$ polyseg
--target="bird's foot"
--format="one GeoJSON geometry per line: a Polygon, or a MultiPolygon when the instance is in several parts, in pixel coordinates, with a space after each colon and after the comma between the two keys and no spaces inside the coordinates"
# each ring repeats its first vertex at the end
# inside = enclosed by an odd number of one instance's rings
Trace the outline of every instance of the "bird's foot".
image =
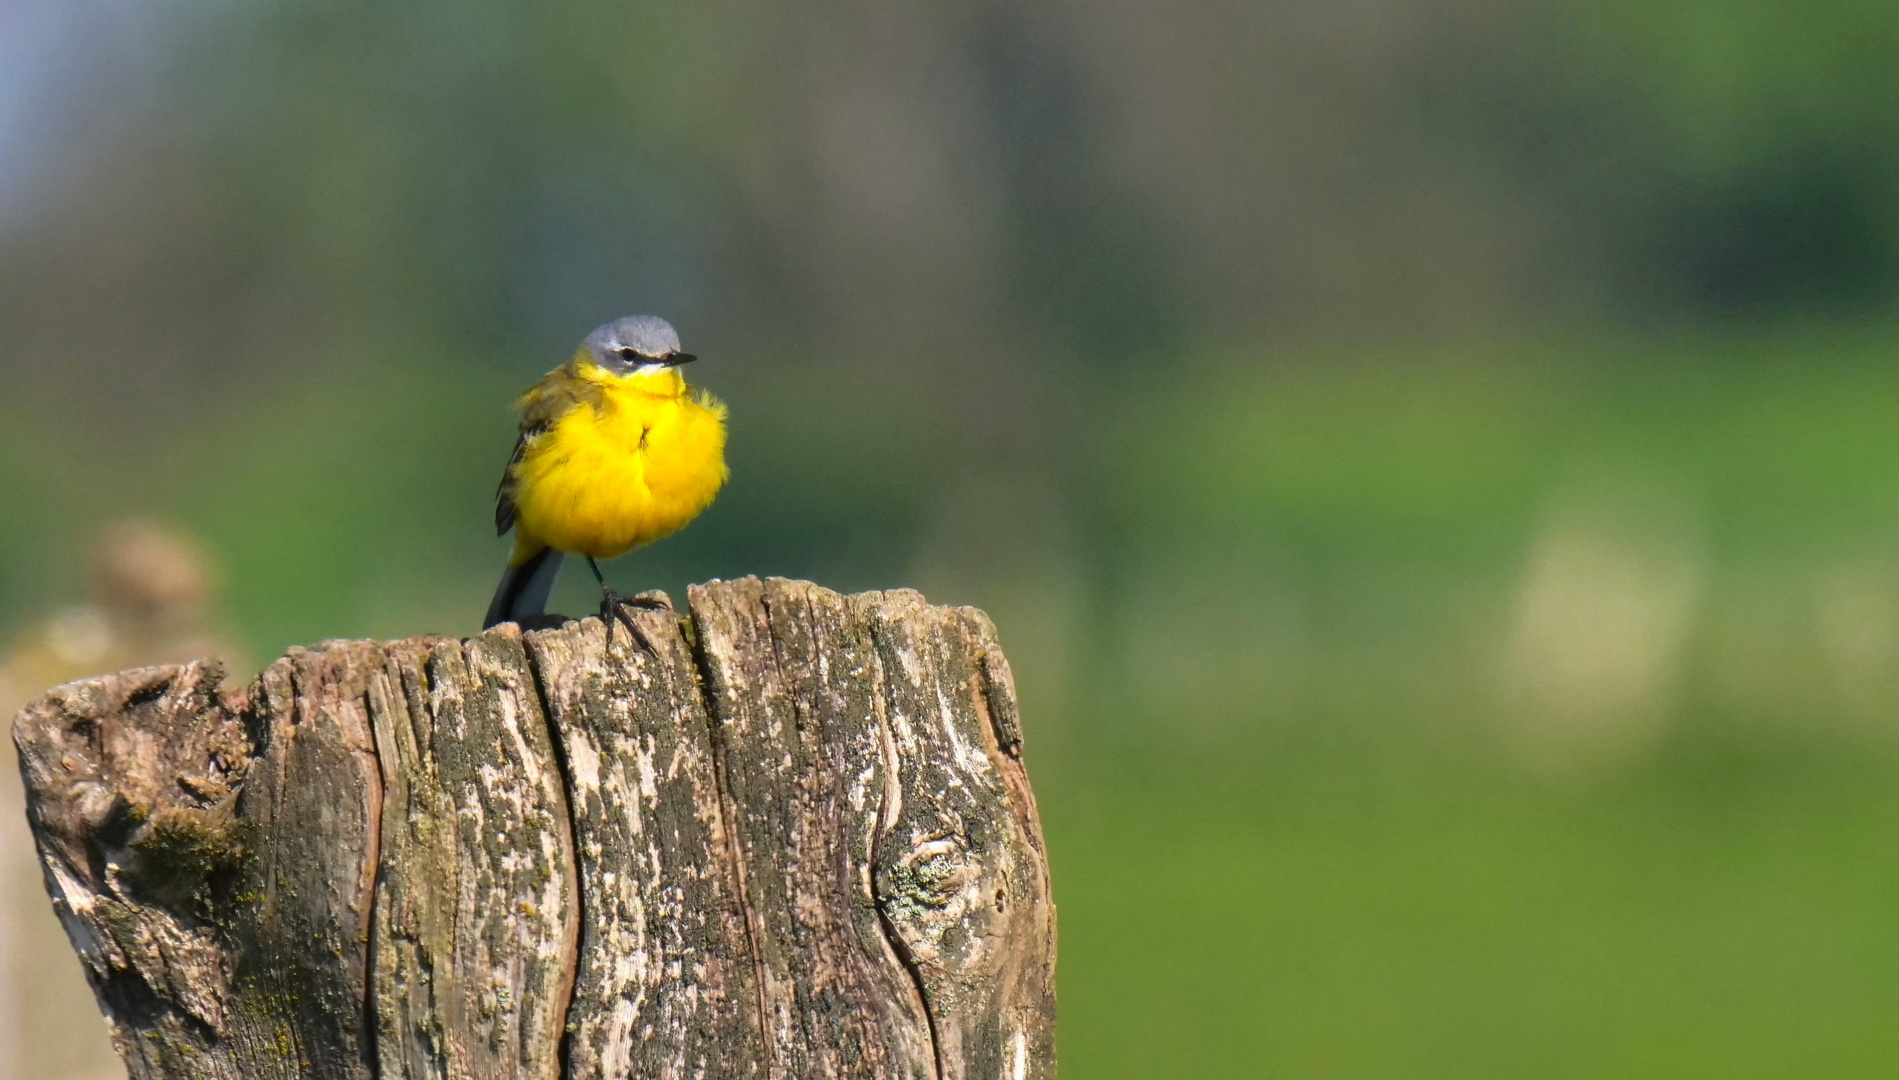
{"type": "Polygon", "coordinates": [[[611,647],[616,623],[624,624],[627,630],[645,651],[657,658],[660,654],[633,616],[633,610],[672,610],[670,604],[659,598],[644,594],[630,598],[623,597],[612,589],[603,587],[602,594],[601,617],[607,628],[607,645],[611,647]]]}

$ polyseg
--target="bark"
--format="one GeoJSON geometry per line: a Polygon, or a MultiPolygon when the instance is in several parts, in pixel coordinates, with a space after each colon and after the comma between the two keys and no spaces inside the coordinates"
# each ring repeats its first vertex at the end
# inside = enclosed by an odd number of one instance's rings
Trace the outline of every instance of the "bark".
{"type": "Polygon", "coordinates": [[[1054,1076],[1054,912],[1008,664],[980,611],[929,606],[912,591],[843,596],[804,582],[748,579],[691,587],[689,619],[657,597],[609,629],[595,618],[524,634],[510,623],[467,641],[335,642],[290,652],[243,691],[221,691],[215,663],[144,669],[68,685],[31,704],[14,727],[46,882],[133,1078],[264,1078],[1041,1078],[1054,1076]]]}

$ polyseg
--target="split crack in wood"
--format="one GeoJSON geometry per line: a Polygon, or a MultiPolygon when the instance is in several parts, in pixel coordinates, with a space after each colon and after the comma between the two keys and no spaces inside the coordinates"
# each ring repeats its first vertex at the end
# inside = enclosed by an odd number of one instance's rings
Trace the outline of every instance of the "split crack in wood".
{"type": "Polygon", "coordinates": [[[26,709],[15,729],[46,881],[134,1078],[782,1077],[1047,1078],[1054,1073],[1054,914],[1011,676],[988,619],[972,609],[931,607],[911,591],[842,596],[803,582],[748,579],[691,587],[689,621],[660,606],[628,610],[640,633],[610,636],[596,618],[524,635],[509,625],[465,641],[335,642],[290,652],[242,693],[220,693],[214,664],[148,669],[63,686],[26,709]]]}

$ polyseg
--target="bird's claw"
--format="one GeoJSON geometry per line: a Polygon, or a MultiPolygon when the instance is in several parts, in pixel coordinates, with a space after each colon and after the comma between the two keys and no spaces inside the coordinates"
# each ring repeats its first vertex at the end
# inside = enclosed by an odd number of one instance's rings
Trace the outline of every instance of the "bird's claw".
{"type": "Polygon", "coordinates": [[[610,589],[603,588],[601,617],[606,626],[608,647],[612,645],[615,623],[621,623],[645,651],[657,658],[660,654],[633,617],[630,608],[657,609],[667,606],[654,600],[650,600],[642,596],[629,599],[610,589]]]}

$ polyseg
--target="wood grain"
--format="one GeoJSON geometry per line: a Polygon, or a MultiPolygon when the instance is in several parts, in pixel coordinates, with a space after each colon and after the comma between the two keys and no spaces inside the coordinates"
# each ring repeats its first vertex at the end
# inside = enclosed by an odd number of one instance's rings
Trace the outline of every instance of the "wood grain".
{"type": "Polygon", "coordinates": [[[215,664],[138,670],[60,687],[28,707],[14,727],[47,884],[133,1078],[492,1078],[1042,1078],[1054,1076],[1054,912],[1011,674],[990,622],[976,610],[932,607],[910,591],[843,596],[804,582],[748,579],[691,587],[688,619],[654,593],[609,627],[592,618],[524,635],[510,623],[465,641],[337,642],[292,651],[241,692],[221,691],[215,664]]]}

